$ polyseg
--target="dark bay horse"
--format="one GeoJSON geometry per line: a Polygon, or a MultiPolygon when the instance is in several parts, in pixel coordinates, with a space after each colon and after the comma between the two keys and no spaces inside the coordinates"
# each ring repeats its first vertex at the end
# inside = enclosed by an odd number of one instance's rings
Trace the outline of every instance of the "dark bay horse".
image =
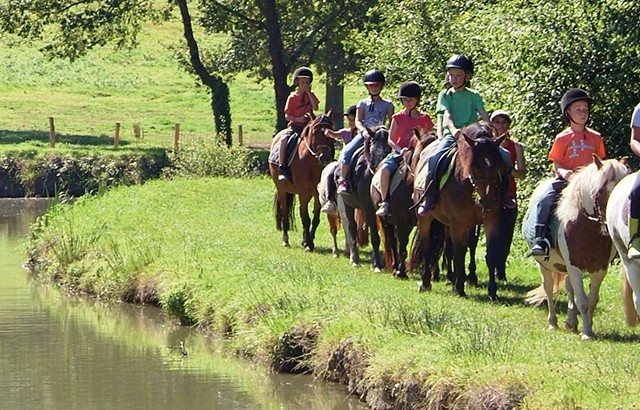
{"type": "MultiPolygon", "coordinates": [[[[298,195],[300,203],[299,211],[303,226],[302,246],[308,251],[313,251],[315,234],[320,218],[320,204],[318,196],[317,185],[320,180],[322,170],[325,165],[333,160],[334,150],[334,140],[324,135],[324,130],[332,128],[331,110],[326,114],[321,114],[309,122],[302,132],[296,152],[290,165],[291,175],[291,181],[278,181],[278,164],[269,163],[269,171],[277,190],[274,199],[274,210],[277,229],[283,232],[282,240],[284,246],[289,247],[289,239],[288,232],[293,226],[293,208],[295,195],[298,195]],[[312,198],[314,199],[313,220],[310,219],[308,205],[312,198]]],[[[278,144],[279,138],[274,138],[271,147],[271,152],[278,144]]]]}
{"type": "MultiPolygon", "coordinates": [[[[421,133],[414,129],[415,138],[412,138],[411,151],[412,155],[402,163],[396,172],[400,178],[395,189],[390,189],[396,185],[391,182],[387,200],[390,206],[390,211],[388,215],[380,218],[384,234],[384,258],[386,267],[391,269],[394,277],[401,279],[408,279],[406,263],[409,236],[416,223],[416,214],[412,209],[413,205],[412,194],[413,196],[414,175],[412,171],[411,163],[418,161],[415,152],[419,152],[427,145],[436,140],[435,133],[421,133]]],[[[379,204],[382,200],[380,192],[375,182],[371,184],[371,197],[373,204],[379,204]]],[[[376,180],[377,172],[373,179],[376,180]]]]}
{"type": "MultiPolygon", "coordinates": [[[[452,173],[441,190],[439,199],[434,208],[424,216],[419,216],[417,223],[418,228],[413,246],[418,248],[411,253],[413,258],[420,257],[424,259],[420,291],[431,290],[431,281],[429,263],[433,258],[433,254],[439,246],[431,241],[431,227],[434,219],[446,226],[453,245],[454,263],[454,291],[460,296],[466,296],[464,287],[466,278],[464,267],[470,229],[481,222],[484,226],[487,239],[487,263],[489,267],[489,278],[488,295],[491,300],[497,300],[497,288],[495,274],[499,245],[499,222],[502,191],[500,179],[504,172],[504,164],[498,148],[504,137],[493,139],[492,129],[486,123],[474,123],[464,128],[458,138],[452,173]]],[[[436,147],[433,143],[421,153],[421,158],[415,169],[416,175],[421,175],[421,170],[436,147]]],[[[416,185],[413,199],[419,199],[424,189],[416,185]]]]}
{"type": "Polygon", "coordinates": [[[370,131],[371,138],[365,140],[365,145],[362,154],[358,155],[353,172],[350,172],[350,181],[351,191],[338,194],[337,202],[345,233],[347,245],[349,249],[350,261],[353,266],[358,266],[360,262],[359,257],[359,250],[356,242],[357,232],[357,227],[354,210],[359,209],[364,212],[370,232],[370,241],[372,248],[372,263],[375,271],[380,271],[383,267],[382,259],[379,251],[380,243],[380,236],[377,228],[374,204],[371,199],[370,188],[372,177],[378,164],[387,156],[391,149],[388,143],[388,129],[382,126],[370,131]]]}

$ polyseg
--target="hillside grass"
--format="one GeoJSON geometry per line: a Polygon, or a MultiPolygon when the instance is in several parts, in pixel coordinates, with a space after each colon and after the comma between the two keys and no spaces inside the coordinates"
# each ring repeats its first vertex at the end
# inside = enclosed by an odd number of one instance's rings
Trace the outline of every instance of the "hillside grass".
{"type": "MultiPolygon", "coordinates": [[[[179,122],[181,137],[185,141],[193,137],[213,136],[215,132],[208,89],[199,83],[196,76],[189,73],[179,65],[176,54],[183,46],[181,21],[174,16],[172,20],[159,24],[145,26],[139,38],[141,42],[136,49],[115,51],[109,46],[97,49],[73,62],[58,59],[49,61],[38,50],[39,45],[3,34],[0,47],[0,151],[17,143],[33,144],[36,150],[48,147],[49,135],[48,116],[53,116],[60,143],[93,145],[86,137],[107,141],[106,148],[112,143],[116,122],[121,122],[121,140],[123,145],[141,146],[152,145],[172,148],[175,124],[179,122]],[[140,124],[144,139],[135,139],[133,133],[134,124],[140,124]],[[75,143],[79,138],[84,138],[80,144],[75,143]]],[[[237,144],[237,129],[242,124],[244,145],[268,146],[275,129],[276,113],[273,85],[268,81],[258,82],[242,73],[229,80],[234,139],[237,144]]],[[[345,106],[351,105],[364,96],[364,87],[355,85],[355,80],[346,85],[345,106]]],[[[200,31],[195,35],[203,48],[224,42],[225,38],[218,35],[206,35],[200,31]]],[[[318,76],[313,89],[325,101],[322,77],[318,76]]]]}
{"type": "MultiPolygon", "coordinates": [[[[619,266],[612,268],[603,285],[594,322],[595,340],[583,343],[578,335],[563,330],[547,331],[547,309],[523,305],[526,292],[540,284],[540,274],[533,262],[515,249],[507,267],[508,284],[499,286],[500,303],[488,303],[486,268],[478,253],[481,288],[468,288],[468,299],[455,297],[450,287],[439,281],[430,293],[418,293],[415,273],[409,281],[394,280],[389,273],[374,274],[368,265],[371,253],[365,252],[364,267],[350,268],[347,257],[331,258],[331,240],[324,219],[316,237],[317,252],[307,254],[298,243],[299,231],[292,233],[292,248],[283,248],[272,215],[273,183],[265,177],[245,180],[217,178],[193,180],[154,181],[142,186],[122,187],[98,197],[83,197],[72,207],[60,207],[44,217],[31,233],[29,248],[31,267],[45,280],[66,284],[71,291],[86,292],[107,300],[152,301],[187,322],[230,338],[230,350],[277,367],[287,360],[289,342],[294,341],[304,349],[300,363],[324,379],[341,381],[376,409],[383,403],[412,408],[629,408],[640,401],[640,373],[636,370],[640,348],[638,332],[626,327],[622,314],[619,266]]],[[[566,316],[566,293],[560,293],[560,320],[566,316]]]]}

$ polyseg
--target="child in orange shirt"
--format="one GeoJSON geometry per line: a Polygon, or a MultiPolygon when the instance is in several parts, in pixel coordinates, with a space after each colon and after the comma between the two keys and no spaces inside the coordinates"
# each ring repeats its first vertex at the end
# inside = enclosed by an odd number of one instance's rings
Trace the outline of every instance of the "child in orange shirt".
{"type": "Polygon", "coordinates": [[[567,91],[563,96],[561,102],[561,109],[564,117],[569,123],[569,127],[562,131],[556,136],[548,157],[552,162],[557,178],[542,196],[537,208],[535,228],[535,241],[531,251],[531,256],[543,256],[548,254],[550,244],[547,237],[551,214],[555,206],[558,195],[576,170],[592,162],[592,154],[596,154],[602,159],[606,157],[605,149],[600,133],[586,127],[589,120],[590,110],[592,99],[584,90],[576,88],[567,91]]]}
{"type": "Polygon", "coordinates": [[[279,170],[278,181],[291,180],[290,170],[286,162],[286,152],[288,140],[292,133],[296,133],[300,135],[302,131],[311,118],[312,111],[318,109],[319,101],[315,94],[311,90],[311,84],[313,80],[313,75],[311,70],[306,67],[300,67],[294,71],[293,81],[297,89],[289,95],[285,104],[284,113],[290,129],[280,140],[279,163],[279,170]]]}

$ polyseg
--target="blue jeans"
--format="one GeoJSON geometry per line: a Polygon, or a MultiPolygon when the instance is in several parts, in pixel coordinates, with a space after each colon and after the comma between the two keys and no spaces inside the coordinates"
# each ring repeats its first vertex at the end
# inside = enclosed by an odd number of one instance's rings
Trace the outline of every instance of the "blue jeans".
{"type": "Polygon", "coordinates": [[[345,165],[349,164],[355,152],[359,147],[363,145],[365,140],[363,135],[359,132],[347,145],[345,145],[340,155],[339,160],[341,164],[345,165]]]}

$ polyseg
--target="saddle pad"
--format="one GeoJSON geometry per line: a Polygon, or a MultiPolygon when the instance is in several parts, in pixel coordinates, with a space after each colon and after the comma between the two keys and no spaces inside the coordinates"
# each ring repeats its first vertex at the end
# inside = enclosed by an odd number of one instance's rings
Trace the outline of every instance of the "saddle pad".
{"type": "MultiPolygon", "coordinates": [[[[288,137],[287,146],[287,157],[286,164],[290,165],[297,150],[300,142],[299,133],[293,133],[288,137]]],[[[280,144],[276,144],[273,148],[268,158],[268,162],[274,164],[279,165],[279,156],[280,144]]]]}
{"type": "MultiPolygon", "coordinates": [[[[447,166],[442,175],[439,181],[439,189],[441,190],[447,182],[453,171],[455,162],[455,158],[457,154],[457,149],[452,148],[442,157],[438,164],[439,167],[442,163],[442,161],[448,161],[447,166]]],[[[414,188],[425,191],[426,187],[426,177],[428,172],[429,166],[428,167],[428,160],[423,167],[419,171],[414,181],[414,188]]]]}
{"type": "MultiPolygon", "coordinates": [[[[541,196],[537,195],[531,197],[527,212],[522,222],[522,233],[526,242],[530,248],[533,246],[535,238],[535,229],[537,205],[540,202],[541,196]]],[[[547,239],[550,241],[551,247],[555,247],[557,244],[557,239],[558,231],[560,227],[560,223],[555,214],[555,208],[552,212],[548,235],[547,239]]],[[[554,180],[550,180],[541,183],[549,183],[554,180]]],[[[535,190],[539,192],[538,189],[535,190]]]]}
{"type": "MultiPolygon", "coordinates": [[[[391,177],[388,195],[390,196],[398,187],[405,176],[406,170],[406,166],[400,166],[393,174],[391,177]]],[[[381,193],[381,182],[380,184],[381,176],[381,171],[382,167],[379,167],[377,171],[374,174],[371,181],[372,185],[377,191],[381,193]]]]}

